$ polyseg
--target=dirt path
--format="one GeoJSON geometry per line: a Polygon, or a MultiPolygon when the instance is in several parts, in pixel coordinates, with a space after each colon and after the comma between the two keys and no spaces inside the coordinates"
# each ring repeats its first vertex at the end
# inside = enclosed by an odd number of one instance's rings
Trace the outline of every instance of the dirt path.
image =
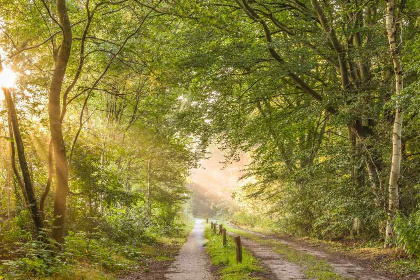
{"type": "MultiPolygon", "coordinates": [[[[263,264],[277,279],[286,280],[298,280],[307,279],[304,275],[300,266],[296,264],[285,261],[281,256],[272,250],[269,246],[263,245],[249,239],[245,238],[241,235],[241,241],[243,246],[252,253],[255,257],[259,259],[263,264]]],[[[233,236],[237,236],[237,234],[229,233],[229,235],[233,236]]]]}
{"type": "MultiPolygon", "coordinates": [[[[326,260],[333,267],[336,272],[344,277],[352,279],[367,280],[391,280],[396,279],[386,276],[380,275],[372,271],[371,269],[363,267],[355,262],[348,259],[343,256],[334,253],[332,254],[319,249],[313,247],[308,244],[303,244],[300,242],[293,241],[283,238],[275,236],[270,236],[249,230],[230,225],[236,228],[264,239],[273,239],[282,243],[294,249],[317,257],[326,260]]],[[[302,279],[300,278],[286,278],[289,279],[302,279]]],[[[268,247],[270,246],[264,245],[259,245],[264,247],[268,247]]]]}
{"type": "Polygon", "coordinates": [[[203,220],[196,219],[195,225],[186,242],[182,247],[175,261],[170,266],[165,276],[166,279],[171,280],[213,280],[214,278],[210,271],[209,259],[203,247],[205,241],[203,220]]]}

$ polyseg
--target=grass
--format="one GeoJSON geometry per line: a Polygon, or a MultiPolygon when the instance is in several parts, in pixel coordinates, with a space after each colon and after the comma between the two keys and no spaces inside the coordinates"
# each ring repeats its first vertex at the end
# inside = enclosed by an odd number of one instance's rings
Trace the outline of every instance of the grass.
{"type": "Polygon", "coordinates": [[[317,257],[294,249],[280,242],[280,241],[264,239],[255,235],[251,234],[247,232],[229,227],[225,227],[230,231],[238,234],[261,244],[265,244],[273,248],[273,250],[282,256],[288,261],[299,265],[304,268],[304,272],[309,279],[330,280],[342,280],[347,279],[342,276],[336,273],[333,268],[328,262],[317,257]]]}
{"type": "Polygon", "coordinates": [[[0,263],[0,279],[15,280],[22,279],[53,280],[111,280],[115,279],[120,275],[128,274],[134,271],[148,271],[150,262],[158,262],[172,260],[185,240],[192,227],[189,223],[185,229],[176,236],[172,237],[158,237],[153,241],[136,246],[132,244],[119,244],[109,239],[95,239],[87,240],[85,236],[74,234],[67,237],[66,250],[64,253],[55,257],[49,256],[45,260],[38,257],[37,252],[39,251],[37,247],[28,247],[29,252],[35,252],[28,257],[15,258],[8,261],[4,261],[0,263]]]}
{"type": "Polygon", "coordinates": [[[99,267],[95,267],[89,264],[85,263],[79,263],[73,266],[69,266],[61,271],[59,275],[56,275],[48,277],[40,277],[34,278],[41,280],[113,280],[115,279],[114,275],[110,274],[103,269],[99,267]]]}
{"type": "Polygon", "coordinates": [[[237,263],[236,258],[235,245],[233,240],[234,239],[227,235],[227,243],[225,247],[222,244],[222,235],[214,234],[210,228],[206,226],[205,235],[208,240],[206,244],[206,248],[210,255],[212,264],[218,267],[218,272],[221,276],[221,280],[249,280],[264,279],[256,275],[265,271],[257,259],[252,256],[244,247],[243,250],[243,259],[242,263],[237,263]]]}
{"type": "Polygon", "coordinates": [[[388,264],[389,270],[400,275],[406,276],[411,275],[416,275],[420,274],[420,261],[417,259],[412,258],[414,259],[392,259],[394,260],[388,262],[388,264]]]}

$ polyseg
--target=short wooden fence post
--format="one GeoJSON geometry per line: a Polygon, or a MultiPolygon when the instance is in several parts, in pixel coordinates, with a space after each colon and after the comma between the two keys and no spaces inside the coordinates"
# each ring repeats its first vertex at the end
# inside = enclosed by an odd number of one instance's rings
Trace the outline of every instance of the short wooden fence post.
{"type": "Polygon", "coordinates": [[[223,246],[226,246],[226,229],[224,228],[222,229],[223,241],[223,246]]]}
{"type": "Polygon", "coordinates": [[[223,234],[222,233],[222,231],[223,227],[221,223],[219,226],[219,235],[223,234]]]}
{"type": "Polygon", "coordinates": [[[214,226],[213,230],[216,235],[217,224],[216,222],[214,225],[214,226]]]}
{"type": "Polygon", "coordinates": [[[214,223],[212,221],[211,224],[211,229],[213,230],[214,223]]]}
{"type": "Polygon", "coordinates": [[[238,263],[242,263],[242,252],[241,241],[240,236],[238,236],[234,238],[235,243],[236,247],[236,260],[238,263]]]}

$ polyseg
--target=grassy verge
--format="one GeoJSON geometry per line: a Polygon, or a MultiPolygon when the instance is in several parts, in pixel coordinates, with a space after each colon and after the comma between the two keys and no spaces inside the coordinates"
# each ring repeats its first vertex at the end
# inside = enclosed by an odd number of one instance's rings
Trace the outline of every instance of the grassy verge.
{"type": "Polygon", "coordinates": [[[208,240],[206,244],[206,248],[210,255],[212,264],[216,265],[218,268],[218,272],[221,276],[221,280],[248,280],[265,279],[257,275],[263,272],[264,270],[258,260],[253,257],[244,247],[243,250],[243,259],[242,263],[237,263],[236,260],[235,245],[232,237],[227,236],[227,245],[223,248],[222,241],[222,236],[214,234],[209,227],[206,226],[205,235],[208,240]]]}
{"type": "Polygon", "coordinates": [[[282,256],[288,261],[299,265],[304,268],[305,273],[307,277],[311,279],[328,280],[342,280],[347,279],[336,273],[329,263],[312,255],[304,253],[300,251],[294,249],[284,244],[279,241],[273,240],[268,240],[241,230],[229,227],[225,227],[230,231],[238,234],[261,244],[265,244],[273,248],[273,250],[282,256]]]}

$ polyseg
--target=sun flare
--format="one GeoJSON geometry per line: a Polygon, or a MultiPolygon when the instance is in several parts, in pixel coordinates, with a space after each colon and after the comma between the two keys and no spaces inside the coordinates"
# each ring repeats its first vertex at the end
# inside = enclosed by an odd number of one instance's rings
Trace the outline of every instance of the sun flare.
{"type": "MultiPolygon", "coordinates": [[[[8,68],[3,68],[3,69],[0,73],[0,87],[1,89],[6,88],[12,88],[15,86],[16,74],[16,73],[8,68]]],[[[0,93],[0,101],[2,101],[5,99],[4,94],[0,93]]]]}
{"type": "Polygon", "coordinates": [[[0,87],[3,88],[9,88],[14,87],[16,79],[16,73],[11,70],[8,68],[4,68],[2,72],[0,74],[0,87]]]}
{"type": "Polygon", "coordinates": [[[7,68],[4,68],[2,72],[0,74],[0,88],[10,88],[14,87],[16,78],[16,73],[11,70],[7,68]]]}

